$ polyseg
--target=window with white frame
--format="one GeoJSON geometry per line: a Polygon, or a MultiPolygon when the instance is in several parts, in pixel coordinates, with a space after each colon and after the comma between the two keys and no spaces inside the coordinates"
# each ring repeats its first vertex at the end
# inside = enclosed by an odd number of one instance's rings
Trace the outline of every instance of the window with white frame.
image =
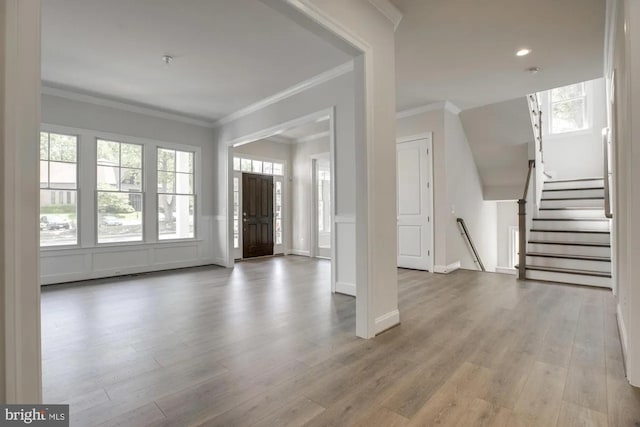
{"type": "Polygon", "coordinates": [[[589,127],[587,115],[587,95],[585,83],[583,82],[549,90],[550,112],[550,134],[559,134],[583,130],[589,127]]]}
{"type": "Polygon", "coordinates": [[[97,243],[106,243],[143,241],[143,145],[97,139],[97,243]]]}
{"type": "Polygon", "coordinates": [[[282,176],[284,171],[283,163],[251,159],[239,157],[234,157],[233,164],[234,171],[253,173],[277,176],[282,176]]]}
{"type": "Polygon", "coordinates": [[[194,153],[185,151],[162,148],[157,148],[158,218],[158,239],[162,240],[173,239],[183,239],[194,238],[195,234],[194,220],[195,204],[194,184],[195,180],[194,161],[194,153]]]}
{"type": "Polygon", "coordinates": [[[77,227],[78,207],[77,164],[78,142],[77,136],[46,132],[40,132],[40,247],[71,245],[76,245],[78,241],[77,227]]]}

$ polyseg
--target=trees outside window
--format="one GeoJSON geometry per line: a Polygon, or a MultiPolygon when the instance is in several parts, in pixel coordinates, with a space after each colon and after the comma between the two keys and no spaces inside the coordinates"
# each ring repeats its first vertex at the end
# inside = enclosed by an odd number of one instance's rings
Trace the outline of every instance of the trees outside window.
{"type": "Polygon", "coordinates": [[[97,139],[97,237],[98,243],[111,243],[137,241],[143,241],[143,145],[97,139]]]}
{"type": "Polygon", "coordinates": [[[552,134],[558,134],[576,131],[583,130],[588,128],[587,112],[587,97],[585,87],[585,83],[583,82],[550,90],[550,97],[551,123],[550,130],[552,134]]]}
{"type": "Polygon", "coordinates": [[[195,208],[194,181],[195,176],[194,165],[194,153],[190,152],[163,148],[157,148],[158,218],[158,240],[194,238],[195,234],[194,216],[195,208]]]}
{"type": "Polygon", "coordinates": [[[78,244],[77,209],[78,192],[77,187],[77,136],[46,132],[40,132],[40,247],[74,245],[78,244]]]}

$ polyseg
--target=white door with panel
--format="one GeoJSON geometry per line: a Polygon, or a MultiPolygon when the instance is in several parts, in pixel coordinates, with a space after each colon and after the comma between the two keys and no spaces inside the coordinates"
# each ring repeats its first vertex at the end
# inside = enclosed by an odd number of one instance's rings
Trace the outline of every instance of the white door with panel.
{"type": "Polygon", "coordinates": [[[422,270],[432,270],[432,242],[433,238],[432,225],[432,184],[431,151],[432,139],[430,135],[421,139],[397,144],[397,184],[398,258],[397,262],[399,267],[422,270]]]}

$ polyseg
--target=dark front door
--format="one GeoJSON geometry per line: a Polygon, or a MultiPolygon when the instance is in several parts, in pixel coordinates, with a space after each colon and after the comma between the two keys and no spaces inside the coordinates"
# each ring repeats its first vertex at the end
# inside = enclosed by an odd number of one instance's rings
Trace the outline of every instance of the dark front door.
{"type": "Polygon", "coordinates": [[[273,215],[273,177],[271,176],[243,173],[243,185],[242,189],[243,195],[243,258],[273,255],[274,248],[273,215]]]}

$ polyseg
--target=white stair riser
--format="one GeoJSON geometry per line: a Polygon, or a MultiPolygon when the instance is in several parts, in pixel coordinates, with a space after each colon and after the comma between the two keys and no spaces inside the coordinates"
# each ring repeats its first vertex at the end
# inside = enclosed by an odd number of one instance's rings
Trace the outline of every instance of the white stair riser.
{"type": "Polygon", "coordinates": [[[560,208],[583,207],[587,207],[600,209],[604,209],[604,199],[577,199],[573,200],[542,200],[540,207],[543,208],[560,208]]]}
{"type": "Polygon", "coordinates": [[[604,197],[604,190],[600,189],[594,190],[585,189],[583,190],[573,190],[551,191],[544,191],[541,198],[548,199],[574,198],[593,197],[604,197]]]}
{"type": "Polygon", "coordinates": [[[574,255],[578,256],[582,255],[587,256],[594,256],[611,257],[611,251],[610,247],[583,246],[569,245],[559,245],[547,244],[529,243],[527,247],[529,252],[570,255],[574,255]]]}
{"type": "Polygon", "coordinates": [[[567,230],[592,231],[610,231],[610,224],[608,220],[596,221],[588,221],[572,220],[568,221],[556,220],[545,221],[539,220],[533,220],[533,229],[556,230],[562,231],[567,230]]]}
{"type": "Polygon", "coordinates": [[[581,275],[565,273],[531,270],[527,270],[526,275],[527,278],[533,280],[540,280],[573,284],[611,288],[611,278],[581,275]]]}
{"type": "Polygon", "coordinates": [[[560,182],[548,181],[544,183],[543,189],[576,189],[581,188],[604,187],[604,179],[592,179],[594,180],[576,181],[560,182]]]}
{"type": "Polygon", "coordinates": [[[527,256],[527,266],[552,267],[566,269],[593,271],[611,273],[611,263],[598,261],[558,258],[527,256]]]}
{"type": "Polygon", "coordinates": [[[583,243],[609,243],[610,239],[610,234],[592,233],[574,233],[552,232],[530,232],[529,240],[536,240],[558,242],[583,243]]]}
{"type": "Polygon", "coordinates": [[[564,209],[560,210],[540,210],[537,218],[592,218],[605,219],[604,209],[564,209]]]}

